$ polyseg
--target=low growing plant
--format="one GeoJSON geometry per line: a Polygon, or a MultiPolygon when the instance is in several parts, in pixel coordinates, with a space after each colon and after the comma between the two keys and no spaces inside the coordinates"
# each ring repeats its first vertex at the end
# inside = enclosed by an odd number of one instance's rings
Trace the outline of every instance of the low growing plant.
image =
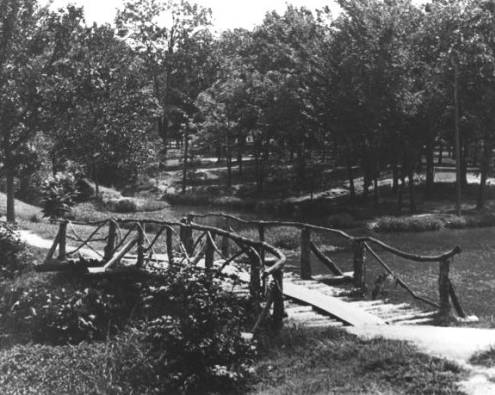
{"type": "Polygon", "coordinates": [[[41,188],[42,196],[42,210],[45,217],[49,217],[50,219],[65,218],[71,209],[75,204],[75,199],[78,194],[75,177],[72,173],[66,172],[58,172],[55,176],[51,177],[44,181],[41,188]]]}
{"type": "Polygon", "coordinates": [[[255,346],[246,342],[241,335],[244,319],[248,316],[247,312],[231,294],[225,292],[219,284],[211,281],[204,272],[188,267],[174,269],[168,275],[173,281],[167,281],[165,285],[149,288],[146,299],[148,311],[153,318],[145,325],[145,341],[149,346],[150,356],[157,373],[162,379],[160,391],[195,393],[207,387],[211,391],[231,389],[238,385],[246,377],[249,361],[255,351],[255,346]],[[156,315],[157,311],[161,311],[164,306],[166,314],[156,315]]]}
{"type": "Polygon", "coordinates": [[[6,223],[0,223],[0,278],[12,278],[21,270],[24,265],[24,259],[26,254],[24,244],[11,226],[6,223]]]}

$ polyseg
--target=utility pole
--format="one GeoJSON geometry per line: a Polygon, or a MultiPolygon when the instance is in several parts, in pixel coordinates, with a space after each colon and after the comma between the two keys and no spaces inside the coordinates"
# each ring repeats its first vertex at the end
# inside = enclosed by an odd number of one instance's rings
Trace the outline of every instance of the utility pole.
{"type": "Polygon", "coordinates": [[[459,217],[461,214],[461,156],[460,141],[459,118],[459,109],[458,86],[458,79],[459,69],[457,52],[454,51],[453,54],[454,80],[454,101],[455,113],[454,117],[455,137],[456,167],[456,213],[459,217]]]}

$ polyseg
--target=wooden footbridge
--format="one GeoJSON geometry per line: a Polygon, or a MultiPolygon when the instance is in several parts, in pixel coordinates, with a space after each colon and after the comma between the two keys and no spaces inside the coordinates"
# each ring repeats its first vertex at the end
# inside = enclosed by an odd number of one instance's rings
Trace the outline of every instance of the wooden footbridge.
{"type": "Polygon", "coordinates": [[[43,264],[38,267],[39,271],[74,271],[89,276],[103,276],[146,271],[149,266],[193,265],[213,276],[235,277],[240,285],[237,292],[247,294],[259,307],[260,314],[251,332],[255,332],[270,314],[276,326],[281,326],[285,319],[304,325],[318,327],[349,325],[357,326],[366,325],[408,324],[425,323],[437,316],[449,316],[454,312],[461,317],[466,317],[449,276],[452,259],[461,252],[458,247],[437,256],[421,256],[399,250],[373,237],[354,237],[340,230],[298,222],[246,220],[225,214],[189,215],[179,222],[169,221],[122,219],[110,219],[96,222],[60,221],[58,233],[43,264]],[[438,303],[416,293],[391,268],[378,253],[378,249],[415,263],[438,265],[438,303]],[[414,307],[408,303],[392,303],[366,298],[366,259],[367,255],[382,267],[385,276],[409,293],[412,298],[420,302],[421,308],[414,307]],[[265,241],[266,232],[276,232],[279,227],[296,229],[300,234],[299,274],[286,270],[286,257],[283,252],[265,241]],[[351,248],[353,271],[344,273],[333,260],[318,247],[312,235],[317,233],[321,237],[328,235],[339,238],[351,248]],[[311,253],[329,270],[329,275],[312,276],[311,253]],[[256,237],[247,237],[233,227],[255,230],[256,237]],[[87,236],[81,238],[75,226],[84,226],[87,236]],[[198,223],[209,219],[217,221],[215,226],[198,223]]]}

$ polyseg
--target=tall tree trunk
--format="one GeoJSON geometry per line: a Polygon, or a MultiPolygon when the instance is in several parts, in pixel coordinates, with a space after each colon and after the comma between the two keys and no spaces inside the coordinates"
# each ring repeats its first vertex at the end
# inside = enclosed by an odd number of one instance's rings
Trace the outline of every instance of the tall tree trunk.
{"type": "Polygon", "coordinates": [[[491,144],[485,138],[483,154],[480,165],[480,182],[478,194],[477,209],[483,209],[485,202],[485,196],[486,184],[490,163],[492,152],[491,144]]]}
{"type": "Polygon", "coordinates": [[[461,185],[464,189],[468,185],[467,178],[468,163],[467,162],[467,148],[465,143],[464,143],[462,148],[463,148],[461,152],[461,185]]]}
{"type": "Polygon", "coordinates": [[[364,170],[363,181],[363,199],[366,201],[369,195],[369,187],[371,183],[371,179],[372,179],[370,175],[369,169],[367,165],[365,165],[363,169],[364,170]]]}
{"type": "Polygon", "coordinates": [[[297,161],[297,177],[300,191],[305,189],[306,179],[306,165],[305,148],[304,143],[302,143],[298,145],[297,161]]]}
{"type": "Polygon", "coordinates": [[[227,123],[227,129],[225,135],[225,152],[227,171],[227,187],[230,191],[230,189],[232,185],[232,155],[230,143],[229,126],[227,123]]]}
{"type": "Polygon", "coordinates": [[[425,185],[426,190],[425,192],[427,197],[430,197],[432,193],[434,184],[434,158],[433,141],[430,140],[427,144],[425,149],[426,163],[426,187],[425,185]]]}
{"type": "Polygon", "coordinates": [[[404,198],[405,181],[404,166],[403,164],[400,170],[400,183],[398,189],[397,201],[398,209],[399,214],[401,214],[403,205],[403,196],[404,198]]]}
{"type": "Polygon", "coordinates": [[[243,165],[242,158],[244,150],[244,138],[240,136],[239,138],[239,142],[237,154],[238,173],[242,178],[243,170],[243,165]]]}
{"type": "Polygon", "coordinates": [[[188,156],[188,147],[189,149],[188,134],[186,130],[184,133],[184,148],[183,163],[183,167],[182,188],[182,193],[185,194],[187,186],[187,176],[188,156]]]}
{"type": "Polygon", "coordinates": [[[396,194],[398,193],[399,185],[399,172],[398,165],[396,161],[394,161],[392,165],[392,191],[395,195],[396,194]]]}
{"type": "Polygon", "coordinates": [[[355,189],[354,178],[351,160],[350,159],[348,155],[346,162],[347,171],[349,182],[350,197],[351,201],[354,201],[356,196],[355,189]]]}
{"type": "Polygon", "coordinates": [[[158,118],[158,132],[163,142],[163,147],[162,152],[166,159],[169,139],[168,132],[168,122],[165,116],[158,118]]]}
{"type": "Polygon", "coordinates": [[[6,159],[5,164],[6,183],[7,203],[7,211],[6,215],[7,219],[7,222],[11,223],[15,223],[15,185],[14,181],[15,175],[14,166],[11,159],[6,159]]]}
{"type": "Polygon", "coordinates": [[[377,208],[379,204],[379,190],[378,179],[378,175],[377,173],[373,179],[374,189],[373,193],[374,191],[373,197],[374,195],[374,203],[377,208]]]}
{"type": "Polygon", "coordinates": [[[409,190],[410,208],[410,212],[415,214],[416,210],[415,192],[414,179],[414,170],[412,166],[411,166],[409,170],[408,179],[409,190]]]}

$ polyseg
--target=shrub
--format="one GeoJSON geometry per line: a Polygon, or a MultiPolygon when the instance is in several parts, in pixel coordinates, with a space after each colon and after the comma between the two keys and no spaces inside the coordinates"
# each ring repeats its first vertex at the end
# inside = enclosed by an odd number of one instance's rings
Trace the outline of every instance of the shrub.
{"type": "Polygon", "coordinates": [[[12,289],[6,296],[13,302],[7,303],[4,295],[1,312],[5,329],[31,339],[36,342],[52,344],[78,343],[84,340],[104,339],[108,334],[113,334],[127,323],[132,310],[140,303],[139,288],[130,283],[117,281],[76,287],[57,287],[48,290],[43,286],[38,286],[22,289],[12,289]]]}
{"type": "Polygon", "coordinates": [[[476,227],[487,227],[495,225],[495,215],[491,213],[484,213],[482,214],[470,215],[466,215],[458,217],[453,215],[448,217],[445,221],[445,227],[452,229],[460,229],[476,227]]]}
{"type": "MultiPolygon", "coordinates": [[[[210,280],[204,272],[194,267],[172,267],[164,271],[151,273],[139,283],[133,275],[111,280],[82,280],[65,275],[60,275],[50,282],[32,283],[21,288],[5,287],[0,299],[0,330],[18,342],[34,342],[52,345],[75,344],[84,349],[84,341],[100,341],[118,336],[123,327],[135,327],[134,348],[129,350],[118,340],[109,340],[112,345],[110,363],[115,365],[108,377],[109,383],[128,389],[132,387],[134,393],[193,393],[238,389],[247,375],[247,364],[255,354],[255,346],[244,341],[240,333],[247,321],[252,325],[248,299],[241,299],[223,290],[219,280],[210,280]]],[[[91,361],[98,365],[104,362],[96,358],[102,355],[95,345],[95,359],[91,361]]],[[[110,389],[114,387],[100,386],[102,377],[97,376],[99,388],[110,389]]]]}
{"type": "Polygon", "coordinates": [[[44,216],[52,219],[63,218],[68,214],[75,203],[75,199],[78,194],[75,177],[72,173],[62,172],[56,173],[56,175],[45,180],[42,186],[42,194],[43,198],[42,203],[42,209],[44,216]]]}
{"type": "Polygon", "coordinates": [[[6,223],[0,223],[0,274],[1,278],[12,278],[22,269],[25,252],[25,247],[21,240],[12,227],[6,223]]]}
{"type": "Polygon", "coordinates": [[[422,216],[400,217],[385,217],[381,218],[373,225],[372,230],[379,232],[411,232],[432,231],[442,229],[443,223],[440,219],[427,215],[422,216]]]}
{"type": "Polygon", "coordinates": [[[472,356],[470,360],[469,361],[470,363],[476,365],[480,365],[488,367],[493,367],[495,364],[495,348],[491,347],[488,351],[479,352],[472,356]]]}
{"type": "Polygon", "coordinates": [[[137,205],[135,201],[133,199],[129,198],[122,198],[118,199],[112,199],[108,200],[105,204],[106,206],[109,210],[121,213],[127,213],[136,212],[137,210],[137,205]]]}
{"type": "Polygon", "coordinates": [[[197,392],[206,388],[211,391],[233,388],[244,379],[247,371],[247,361],[253,356],[254,348],[245,342],[240,335],[243,321],[247,316],[246,312],[232,296],[224,291],[218,283],[210,283],[206,275],[192,268],[176,268],[166,285],[149,288],[147,298],[149,311],[156,313],[151,315],[156,317],[145,327],[145,341],[150,345],[150,357],[157,372],[162,378],[160,391],[164,393],[171,392],[197,392]],[[157,309],[161,311],[165,307],[166,314],[156,315],[157,309]]]}

